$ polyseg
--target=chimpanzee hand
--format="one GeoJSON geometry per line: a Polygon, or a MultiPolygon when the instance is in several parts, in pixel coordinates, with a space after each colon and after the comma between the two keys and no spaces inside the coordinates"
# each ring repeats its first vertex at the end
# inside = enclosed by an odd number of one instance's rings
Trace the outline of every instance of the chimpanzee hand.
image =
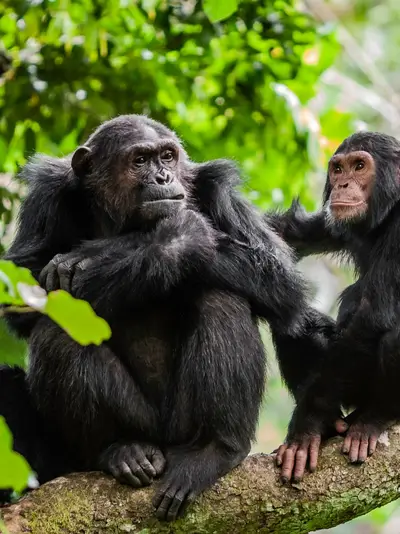
{"type": "Polygon", "coordinates": [[[346,434],[342,448],[342,453],[348,454],[350,463],[362,463],[366,461],[367,457],[372,455],[375,452],[379,437],[393,422],[380,420],[372,416],[366,412],[360,412],[358,417],[350,426],[346,434]]]}
{"type": "Polygon", "coordinates": [[[317,465],[320,446],[322,437],[321,433],[315,432],[311,434],[306,433],[287,438],[286,442],[279,447],[276,458],[276,463],[278,467],[282,466],[280,481],[285,483],[293,479],[296,484],[301,481],[304,475],[307,464],[309,468],[310,472],[314,472],[317,465]]]}
{"type": "Polygon", "coordinates": [[[100,469],[112,474],[119,482],[130,485],[136,488],[150,485],[154,478],[160,476],[163,472],[166,464],[164,456],[160,449],[153,445],[142,443],[135,443],[125,444],[117,443],[108,448],[101,456],[99,464],[100,469]]]}
{"type": "Polygon", "coordinates": [[[156,509],[156,517],[161,520],[172,521],[183,515],[189,505],[201,491],[201,488],[197,489],[188,475],[183,471],[179,472],[171,471],[162,480],[152,500],[153,504],[156,509]]]}
{"type": "Polygon", "coordinates": [[[276,461],[277,466],[282,468],[280,480],[281,479],[282,484],[292,480],[296,483],[300,482],[304,476],[307,465],[310,472],[314,472],[317,466],[321,441],[332,435],[333,427],[339,433],[343,433],[347,427],[345,421],[339,417],[327,423],[320,418],[310,414],[305,418],[296,409],[292,417],[289,427],[288,435],[284,444],[279,447],[277,452],[276,461]]]}
{"type": "Polygon", "coordinates": [[[53,291],[58,289],[62,289],[72,294],[73,292],[74,279],[90,265],[92,261],[90,258],[83,258],[79,252],[72,252],[65,254],[57,254],[42,270],[39,277],[39,284],[47,291],[53,291]]]}

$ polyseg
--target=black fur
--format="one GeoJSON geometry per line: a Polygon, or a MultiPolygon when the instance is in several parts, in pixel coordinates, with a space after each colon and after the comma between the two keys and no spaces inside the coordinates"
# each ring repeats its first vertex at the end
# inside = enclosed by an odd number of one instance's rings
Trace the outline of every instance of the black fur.
{"type": "Polygon", "coordinates": [[[102,125],[72,157],[60,159],[37,156],[22,171],[30,184],[29,194],[22,207],[17,235],[6,257],[30,269],[46,289],[68,288],[76,297],[88,300],[97,312],[109,321],[113,334],[111,340],[99,347],[78,345],[48,319],[37,314],[9,316],[9,325],[20,335],[29,337],[30,361],[27,382],[34,404],[44,420],[64,441],[74,470],[103,469],[135,487],[162,476],[154,501],[159,518],[174,519],[195,496],[235,466],[248,454],[254,436],[265,382],[265,357],[256,319],[267,318],[272,328],[284,377],[294,395],[316,361],[324,355],[327,336],[331,334],[332,322],[307,307],[305,286],[292,261],[290,250],[233,187],[241,180],[234,164],[223,160],[200,164],[190,163],[173,133],[146,117],[122,116],[102,125]],[[178,144],[179,163],[137,163],[137,145],[144,141],[157,145],[166,139],[178,144]],[[183,188],[186,197],[166,214],[164,203],[155,210],[142,202],[151,195],[157,199],[168,191],[174,195],[183,188]]]}
{"type": "Polygon", "coordinates": [[[312,435],[322,434],[327,426],[332,424],[340,412],[340,406],[356,407],[347,436],[354,448],[349,451],[345,441],[343,450],[350,453],[350,461],[365,461],[368,442],[370,455],[374,449],[371,443],[392,421],[400,419],[400,410],[396,392],[400,375],[399,353],[400,347],[399,328],[400,294],[399,244],[400,236],[400,143],[392,137],[376,133],[356,133],[341,144],[336,153],[346,153],[356,150],[365,150],[373,156],[376,167],[376,175],[366,215],[357,220],[336,221],[329,215],[329,200],[331,187],[327,178],[323,199],[323,207],[320,212],[308,215],[295,206],[281,218],[276,214],[274,224],[289,243],[295,246],[299,255],[336,251],[347,256],[354,264],[358,277],[355,283],[345,289],[341,296],[337,324],[337,333],[332,342],[328,357],[320,368],[310,376],[307,386],[301,394],[289,428],[288,443],[302,447],[312,435]]]}

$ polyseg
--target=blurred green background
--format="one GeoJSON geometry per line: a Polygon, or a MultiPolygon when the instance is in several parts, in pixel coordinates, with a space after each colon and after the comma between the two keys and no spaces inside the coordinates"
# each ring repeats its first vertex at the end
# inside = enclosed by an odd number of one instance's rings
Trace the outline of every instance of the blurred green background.
{"type": "MultiPolygon", "coordinates": [[[[288,206],[293,196],[299,194],[309,210],[318,206],[327,158],[345,136],[358,129],[377,129],[396,136],[400,127],[400,60],[398,56],[400,9],[399,0],[279,0],[273,1],[197,0],[76,0],[3,0],[0,4],[0,240],[2,248],[6,248],[15,230],[15,216],[24,188],[13,176],[35,150],[60,156],[71,152],[101,121],[121,113],[145,113],[171,126],[182,138],[191,157],[198,161],[220,157],[233,157],[243,167],[245,194],[263,210],[278,206],[288,206]]],[[[269,384],[255,450],[271,451],[283,440],[292,405],[272,362],[269,384]]],[[[327,258],[302,261],[301,267],[312,282],[316,307],[335,315],[337,295],[351,279],[351,273],[327,258]]],[[[400,530],[398,503],[393,503],[362,518],[328,531],[332,533],[398,534],[400,530]]],[[[24,361],[26,346],[10,337],[0,322],[0,361],[24,361]]],[[[273,352],[266,332],[269,353],[273,352]]]]}

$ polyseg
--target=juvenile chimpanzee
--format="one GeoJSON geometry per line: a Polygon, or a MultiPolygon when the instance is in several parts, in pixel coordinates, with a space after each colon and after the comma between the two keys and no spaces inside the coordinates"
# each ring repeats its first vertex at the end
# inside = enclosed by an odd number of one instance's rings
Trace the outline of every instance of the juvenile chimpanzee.
{"type": "MultiPolygon", "coordinates": [[[[303,282],[294,267],[289,248],[262,220],[258,214],[234,189],[239,174],[231,162],[219,161],[198,165],[190,162],[176,136],[168,128],[143,116],[121,116],[103,124],[72,156],[60,159],[36,156],[22,171],[31,187],[21,210],[18,231],[7,257],[19,265],[30,268],[46,290],[61,288],[91,303],[97,313],[109,321],[113,334],[111,340],[99,347],[79,345],[47,318],[38,314],[10,315],[9,324],[18,334],[29,338],[30,361],[26,384],[41,419],[62,437],[73,470],[102,469],[134,487],[150,484],[155,477],[162,476],[154,501],[158,518],[174,519],[196,495],[238,464],[248,454],[255,431],[265,380],[264,354],[257,324],[258,315],[268,319],[273,330],[284,376],[294,395],[315,360],[324,355],[327,337],[331,334],[332,322],[307,307],[303,282]]],[[[58,467],[60,473],[68,470],[62,461],[58,467]]]]}
{"type": "Polygon", "coordinates": [[[282,465],[282,478],[287,481],[293,476],[296,481],[302,479],[307,461],[312,471],[316,467],[321,437],[326,427],[331,425],[337,416],[341,406],[355,407],[342,449],[352,462],[364,462],[375,450],[379,435],[393,422],[400,419],[400,405],[397,392],[400,376],[400,179],[400,144],[395,138],[377,133],[356,133],[344,141],[329,162],[328,175],[323,196],[323,209],[319,213],[307,215],[296,202],[290,210],[274,223],[301,254],[337,251],[347,255],[353,261],[358,277],[357,281],[342,293],[337,322],[337,332],[328,351],[329,355],[298,396],[298,402],[290,423],[286,444],[281,446],[277,456],[278,465],[282,465]]]}

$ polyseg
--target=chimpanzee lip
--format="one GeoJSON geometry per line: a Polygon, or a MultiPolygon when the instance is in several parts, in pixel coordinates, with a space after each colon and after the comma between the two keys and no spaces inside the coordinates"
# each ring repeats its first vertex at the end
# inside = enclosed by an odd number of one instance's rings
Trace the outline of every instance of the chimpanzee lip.
{"type": "Polygon", "coordinates": [[[360,201],[356,203],[347,202],[335,201],[336,202],[331,202],[331,207],[356,207],[365,204],[365,201],[360,201]]]}
{"type": "Polygon", "coordinates": [[[178,194],[178,195],[170,197],[160,198],[156,198],[149,200],[148,199],[145,203],[147,204],[149,203],[160,202],[179,202],[183,200],[184,200],[185,197],[184,194],[178,194]]]}

